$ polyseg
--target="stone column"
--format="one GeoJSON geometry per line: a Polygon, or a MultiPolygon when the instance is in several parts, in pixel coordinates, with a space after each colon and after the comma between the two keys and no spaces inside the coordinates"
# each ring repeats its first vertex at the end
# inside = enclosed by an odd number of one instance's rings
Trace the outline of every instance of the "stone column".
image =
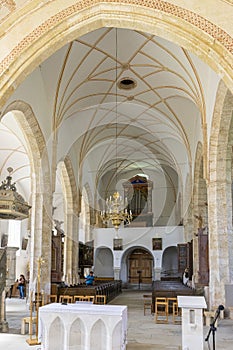
{"type": "Polygon", "coordinates": [[[6,296],[5,289],[2,293],[1,304],[1,331],[4,333],[8,332],[9,330],[8,322],[6,320],[6,307],[5,302],[6,296]]]}
{"type": "Polygon", "coordinates": [[[13,285],[15,283],[16,277],[16,251],[20,248],[16,247],[6,247],[6,291],[9,292],[11,285],[13,285]]]}
{"type": "Polygon", "coordinates": [[[79,282],[79,241],[78,222],[78,218],[76,215],[72,214],[72,223],[73,231],[72,229],[73,235],[73,242],[72,247],[73,245],[72,260],[72,283],[75,284],[79,282]]]}
{"type": "Polygon", "coordinates": [[[116,267],[118,268],[114,268],[114,280],[120,280],[120,268],[116,267]]]}
{"type": "Polygon", "coordinates": [[[64,255],[64,273],[65,281],[68,285],[73,283],[73,278],[73,230],[73,221],[72,214],[67,214],[66,212],[65,223],[65,236],[64,255]]]}
{"type": "Polygon", "coordinates": [[[33,197],[33,208],[31,224],[30,251],[30,274],[29,293],[37,290],[38,268],[38,262],[39,258],[43,259],[41,266],[41,288],[46,294],[50,294],[51,278],[51,252],[52,230],[51,213],[49,212],[52,208],[51,203],[51,198],[49,193],[45,194],[37,193],[33,197]]]}
{"type": "Polygon", "coordinates": [[[159,267],[155,267],[154,270],[154,280],[156,281],[157,280],[161,280],[161,268],[159,267]]]}
{"type": "Polygon", "coordinates": [[[233,257],[232,218],[231,187],[231,182],[223,179],[224,180],[214,180],[209,183],[208,190],[208,206],[209,228],[209,269],[210,273],[209,284],[209,298],[210,308],[213,309],[217,308],[221,304],[225,305],[225,285],[232,280],[233,257]]]}

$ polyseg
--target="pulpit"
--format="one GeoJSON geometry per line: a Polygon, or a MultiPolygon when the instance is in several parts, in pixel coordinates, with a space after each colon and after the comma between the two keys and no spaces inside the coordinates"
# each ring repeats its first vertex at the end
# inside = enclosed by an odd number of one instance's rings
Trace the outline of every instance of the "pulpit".
{"type": "Polygon", "coordinates": [[[127,307],[115,305],[96,305],[91,303],[81,302],[76,303],[64,305],[57,303],[49,304],[39,308],[39,338],[42,350],[69,350],[73,349],[78,350],[89,350],[93,349],[98,350],[126,350],[127,320],[127,307]]]}

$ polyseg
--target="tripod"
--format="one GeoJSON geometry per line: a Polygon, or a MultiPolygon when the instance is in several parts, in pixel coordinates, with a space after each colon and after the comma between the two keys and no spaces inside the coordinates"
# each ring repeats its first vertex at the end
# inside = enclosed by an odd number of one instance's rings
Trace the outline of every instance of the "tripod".
{"type": "Polygon", "coordinates": [[[210,325],[210,327],[207,337],[206,336],[205,341],[208,341],[209,338],[211,333],[212,333],[213,349],[214,350],[215,350],[215,333],[217,329],[215,326],[215,324],[220,314],[220,311],[225,309],[223,305],[219,305],[218,309],[216,311],[215,316],[213,321],[210,325]]]}

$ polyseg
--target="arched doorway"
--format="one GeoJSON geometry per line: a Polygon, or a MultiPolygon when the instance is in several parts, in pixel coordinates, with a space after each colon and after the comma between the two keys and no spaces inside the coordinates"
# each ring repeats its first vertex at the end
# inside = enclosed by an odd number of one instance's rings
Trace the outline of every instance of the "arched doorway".
{"type": "Polygon", "coordinates": [[[178,254],[177,247],[173,246],[169,246],[171,247],[168,247],[164,250],[162,258],[162,265],[161,278],[165,279],[169,279],[176,278],[179,276],[178,271],[178,254]]]}
{"type": "Polygon", "coordinates": [[[131,253],[128,258],[128,266],[129,270],[128,277],[128,282],[133,284],[138,283],[148,284],[152,283],[152,272],[153,258],[151,254],[146,250],[142,248],[135,248],[131,253]]]}
{"type": "Polygon", "coordinates": [[[95,259],[94,268],[95,276],[102,277],[106,277],[110,278],[114,277],[113,264],[113,255],[111,249],[104,247],[102,247],[97,249],[95,255],[95,259]]]}

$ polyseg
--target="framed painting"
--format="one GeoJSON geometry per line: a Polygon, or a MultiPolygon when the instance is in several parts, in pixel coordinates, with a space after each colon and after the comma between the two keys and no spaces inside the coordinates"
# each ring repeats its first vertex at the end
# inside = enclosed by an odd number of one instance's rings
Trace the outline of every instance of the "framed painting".
{"type": "Polygon", "coordinates": [[[155,250],[162,250],[162,238],[152,238],[152,249],[155,250]]]}
{"type": "Polygon", "coordinates": [[[123,240],[121,239],[114,239],[113,242],[113,250],[123,250],[123,240]]]}

